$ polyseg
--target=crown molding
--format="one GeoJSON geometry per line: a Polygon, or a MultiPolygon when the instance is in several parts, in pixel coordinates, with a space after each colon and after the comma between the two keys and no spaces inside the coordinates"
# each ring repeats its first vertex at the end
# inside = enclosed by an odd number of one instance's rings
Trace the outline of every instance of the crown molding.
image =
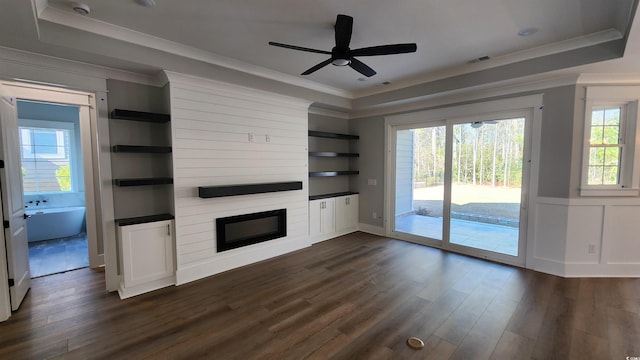
{"type": "Polygon", "coordinates": [[[579,74],[573,74],[569,75],[548,75],[544,76],[538,75],[495,83],[486,84],[420,97],[385,104],[378,107],[370,107],[365,109],[348,113],[350,118],[361,118],[377,116],[384,116],[406,112],[410,112],[460,103],[471,102],[491,98],[508,96],[523,93],[540,91],[544,89],[577,84],[579,74]]]}
{"type": "Polygon", "coordinates": [[[348,113],[331,110],[320,108],[314,106],[310,106],[308,110],[309,114],[313,114],[317,115],[330,117],[342,119],[349,119],[351,118],[348,113]]]}
{"type": "Polygon", "coordinates": [[[607,73],[586,73],[580,75],[577,81],[578,84],[606,85],[636,85],[640,84],[640,73],[613,73],[615,74],[607,73]]]}
{"type": "Polygon", "coordinates": [[[502,55],[492,56],[490,60],[481,62],[452,67],[438,72],[423,76],[418,76],[405,81],[396,82],[384,87],[376,87],[353,92],[354,99],[355,98],[379,94],[425,83],[431,82],[465,74],[493,68],[539,57],[551,55],[617,40],[622,39],[623,35],[618,30],[612,29],[608,29],[599,32],[562,41],[516,52],[502,55]]]}
{"type": "MultiPolygon", "coordinates": [[[[152,77],[144,74],[137,73],[91,64],[45,55],[4,47],[0,47],[0,59],[3,63],[0,66],[0,73],[6,77],[11,77],[15,76],[9,68],[12,67],[23,67],[36,68],[64,73],[71,75],[101,79],[113,79],[138,83],[148,85],[158,86],[158,81],[152,77]]],[[[22,78],[33,81],[43,81],[37,76],[42,74],[31,72],[19,76],[22,78]]],[[[104,90],[102,89],[90,89],[93,90],[104,90]]]]}
{"type": "Polygon", "coordinates": [[[105,37],[147,48],[156,50],[171,54],[178,54],[183,57],[239,71],[267,79],[285,83],[336,96],[352,99],[353,93],[312,81],[233,59],[196,48],[129,29],[52,7],[42,1],[35,1],[37,22],[44,21],[105,37]]]}

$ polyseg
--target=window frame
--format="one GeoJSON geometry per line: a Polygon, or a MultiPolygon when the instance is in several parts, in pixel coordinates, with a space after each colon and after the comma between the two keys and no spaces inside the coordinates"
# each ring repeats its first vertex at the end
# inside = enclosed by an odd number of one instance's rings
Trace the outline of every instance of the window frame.
{"type": "Polygon", "coordinates": [[[634,86],[600,86],[586,88],[586,93],[584,113],[583,151],[582,158],[580,196],[638,196],[640,192],[639,186],[640,160],[639,148],[636,144],[640,144],[640,134],[638,134],[638,105],[640,98],[640,87],[634,86]],[[620,117],[619,140],[617,146],[620,150],[618,184],[588,184],[590,149],[599,147],[590,143],[593,112],[599,109],[619,107],[621,112],[620,117]]]}
{"type": "MultiPolygon", "coordinates": [[[[78,187],[78,172],[79,160],[75,153],[77,149],[76,128],[75,130],[76,125],[72,122],[43,120],[27,119],[20,118],[22,119],[18,119],[18,129],[25,128],[35,128],[57,130],[66,130],[70,131],[69,138],[69,156],[71,189],[68,191],[47,191],[25,192],[26,195],[61,194],[76,193],[81,191],[78,187]]],[[[54,155],[51,159],[52,160],[60,159],[54,155]]],[[[23,161],[22,152],[22,148],[21,151],[21,161],[23,161]]],[[[19,138],[21,148],[22,147],[22,143],[19,138]]]]}

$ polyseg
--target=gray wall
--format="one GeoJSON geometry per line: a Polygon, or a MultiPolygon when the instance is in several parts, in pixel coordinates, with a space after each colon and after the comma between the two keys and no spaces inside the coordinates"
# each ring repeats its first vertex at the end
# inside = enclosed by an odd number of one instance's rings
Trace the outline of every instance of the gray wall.
{"type": "MultiPolygon", "coordinates": [[[[154,186],[114,187],[113,191],[115,219],[140,216],[164,213],[173,213],[171,185],[155,185],[154,186]]],[[[115,80],[107,80],[109,113],[116,108],[130,110],[166,113],[167,108],[166,99],[166,90],[157,87],[115,80]]],[[[171,154],[165,154],[111,153],[112,175],[113,179],[124,178],[171,177],[171,154]]],[[[170,124],[159,124],[122,120],[109,119],[109,134],[111,145],[153,145],[162,146],[171,144],[171,137],[170,124]]]]}
{"type": "MultiPolygon", "coordinates": [[[[339,176],[335,177],[317,177],[309,179],[309,196],[324,194],[351,191],[358,185],[350,183],[350,179],[356,176],[339,176]]],[[[347,134],[349,133],[349,124],[348,120],[334,117],[319,115],[310,113],[308,116],[309,125],[309,130],[347,134]]],[[[357,146],[357,140],[342,140],[313,137],[308,137],[308,144],[309,151],[324,151],[347,152],[354,151],[352,147],[357,146]]],[[[337,158],[309,157],[309,171],[349,170],[351,168],[357,171],[357,160],[352,161],[348,158],[337,158]]]]}
{"type": "MultiPolygon", "coordinates": [[[[572,166],[572,162],[574,138],[574,115],[575,101],[576,87],[571,85],[562,87],[545,90],[544,95],[544,107],[542,119],[540,153],[540,165],[538,195],[545,197],[570,198],[572,166]]],[[[580,161],[574,161],[573,165],[577,166],[579,172],[580,161]]],[[[581,147],[580,138],[577,139],[578,147],[581,147]]],[[[579,152],[576,158],[580,158],[579,152]]]]}
{"type": "Polygon", "coordinates": [[[350,133],[361,136],[358,142],[358,152],[360,153],[359,164],[360,175],[357,178],[357,187],[354,189],[360,193],[359,200],[360,207],[359,218],[359,222],[365,224],[382,227],[383,225],[385,175],[384,171],[385,153],[385,140],[384,117],[369,117],[371,118],[352,119],[349,123],[350,133]],[[368,179],[376,180],[376,185],[368,185],[368,179]],[[375,220],[372,216],[374,212],[378,215],[375,220]]]}
{"type": "MultiPolygon", "coordinates": [[[[540,163],[538,195],[547,197],[568,198],[575,195],[579,183],[580,163],[581,135],[576,138],[578,131],[574,129],[574,108],[580,104],[581,99],[576,97],[576,86],[564,86],[532,92],[513,94],[501,98],[512,97],[543,93],[544,101],[544,108],[542,118],[540,153],[540,163]],[[578,144],[574,145],[574,137],[578,144]]],[[[360,157],[359,163],[360,173],[357,190],[360,194],[360,222],[366,224],[377,226],[383,226],[383,218],[373,219],[371,213],[376,212],[379,216],[384,213],[384,183],[385,139],[384,116],[351,119],[349,123],[350,132],[360,135],[359,147],[360,157]],[[377,185],[373,186],[367,184],[367,179],[377,179],[377,185]]],[[[490,98],[476,102],[482,102],[498,98],[490,98]]],[[[389,214],[384,214],[385,219],[389,214]]],[[[415,111],[430,110],[421,109],[415,111]]],[[[459,104],[450,104],[454,106],[459,104]]]]}

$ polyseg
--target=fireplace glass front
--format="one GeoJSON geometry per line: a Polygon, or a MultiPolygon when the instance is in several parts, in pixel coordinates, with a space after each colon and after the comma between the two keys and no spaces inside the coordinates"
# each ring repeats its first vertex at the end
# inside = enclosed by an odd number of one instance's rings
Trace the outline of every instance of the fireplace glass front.
{"type": "Polygon", "coordinates": [[[286,209],[279,209],[270,211],[240,215],[216,219],[217,245],[217,251],[219,252],[279,238],[286,236],[286,209]]]}

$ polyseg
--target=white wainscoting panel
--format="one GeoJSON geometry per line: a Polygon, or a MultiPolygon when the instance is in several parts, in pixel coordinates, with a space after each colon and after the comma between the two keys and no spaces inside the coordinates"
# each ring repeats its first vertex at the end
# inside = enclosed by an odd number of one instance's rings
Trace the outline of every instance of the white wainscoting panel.
{"type": "MultiPolygon", "coordinates": [[[[567,210],[566,206],[549,202],[539,202],[536,204],[535,227],[535,233],[534,244],[528,244],[534,247],[533,263],[526,265],[535,270],[558,275],[562,275],[564,271],[565,248],[567,227],[567,210]]],[[[532,242],[532,239],[527,240],[532,242]]]]}
{"type": "Polygon", "coordinates": [[[308,238],[308,164],[307,138],[309,102],[219,82],[172,73],[167,73],[170,83],[176,237],[177,285],[181,284],[302,248],[310,245],[308,238]],[[216,247],[215,218],[273,210],[287,208],[287,237],[218,253],[216,247]],[[197,187],[265,183],[303,181],[303,190],[202,199],[197,196],[197,187]]]}
{"type": "Polygon", "coordinates": [[[571,199],[537,198],[536,202],[535,253],[533,262],[527,266],[536,270],[566,277],[640,277],[640,198],[586,198],[571,199]]]}
{"type": "Polygon", "coordinates": [[[606,240],[608,247],[607,259],[609,264],[626,265],[640,265],[640,204],[635,206],[613,206],[607,207],[607,218],[609,226],[606,233],[606,240]]]}

